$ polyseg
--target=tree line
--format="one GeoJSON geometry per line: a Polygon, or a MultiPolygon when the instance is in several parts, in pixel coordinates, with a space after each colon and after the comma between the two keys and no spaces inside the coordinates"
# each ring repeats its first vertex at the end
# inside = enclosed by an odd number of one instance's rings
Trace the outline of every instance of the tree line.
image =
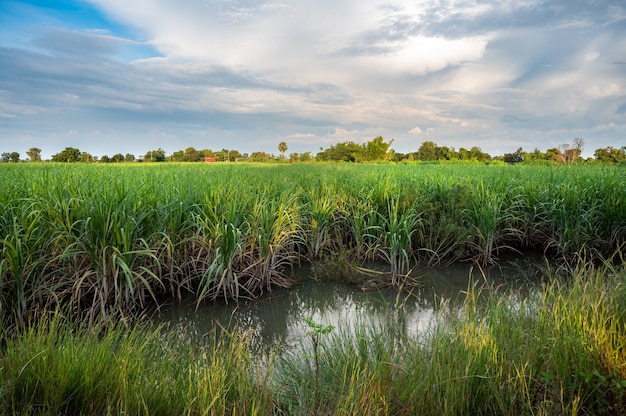
{"type": "MultiPolygon", "coordinates": [[[[138,157],[130,153],[96,156],[72,147],[68,147],[52,156],[50,161],[57,162],[115,163],[128,162],[200,162],[206,159],[213,161],[292,162],[331,161],[357,163],[387,161],[393,162],[414,161],[472,161],[484,163],[498,161],[509,163],[569,163],[585,161],[596,161],[614,164],[626,163],[626,145],[619,148],[610,146],[596,149],[593,158],[583,159],[581,156],[585,141],[578,137],[571,143],[562,144],[555,148],[548,149],[544,152],[536,148],[531,151],[526,151],[521,147],[514,152],[496,156],[492,156],[476,146],[469,149],[463,148],[456,150],[450,147],[437,145],[434,141],[424,141],[416,152],[400,153],[391,148],[394,139],[387,141],[379,136],[365,143],[358,143],[351,141],[340,142],[325,149],[321,146],[319,152],[315,155],[309,152],[286,154],[288,147],[286,142],[280,142],[278,148],[280,156],[260,151],[249,154],[227,149],[216,150],[206,149],[198,150],[192,147],[176,151],[168,155],[163,148],[151,150],[138,157]]],[[[0,162],[15,163],[24,161],[35,162],[42,161],[40,148],[31,148],[26,152],[28,159],[23,161],[18,152],[5,152],[0,155],[0,162]]]]}

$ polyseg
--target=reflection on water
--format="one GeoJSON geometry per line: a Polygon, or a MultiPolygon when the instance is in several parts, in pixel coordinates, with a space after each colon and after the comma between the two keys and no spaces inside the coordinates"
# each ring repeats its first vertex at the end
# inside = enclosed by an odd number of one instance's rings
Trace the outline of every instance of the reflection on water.
{"type": "Polygon", "coordinates": [[[341,327],[342,331],[350,331],[355,323],[370,323],[383,327],[390,325],[410,336],[417,336],[428,328],[438,314],[441,306],[454,307],[462,298],[470,285],[504,289],[520,290],[525,284],[536,280],[537,271],[545,264],[541,258],[526,258],[504,262],[499,266],[486,269],[482,272],[466,264],[459,264],[441,269],[415,269],[412,275],[419,280],[420,285],[409,290],[384,289],[365,292],[359,288],[338,283],[320,283],[308,280],[290,289],[278,289],[256,301],[203,304],[197,308],[194,302],[169,305],[161,308],[153,319],[160,323],[168,323],[183,335],[201,340],[217,328],[227,328],[252,333],[253,346],[276,346],[288,348],[298,345],[308,330],[303,318],[311,316],[316,323],[341,327]]]}

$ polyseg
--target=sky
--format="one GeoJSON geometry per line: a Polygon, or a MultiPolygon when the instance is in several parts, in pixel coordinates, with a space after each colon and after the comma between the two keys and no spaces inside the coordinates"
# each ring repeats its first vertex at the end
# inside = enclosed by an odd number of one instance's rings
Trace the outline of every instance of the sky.
{"type": "Polygon", "coordinates": [[[583,156],[592,156],[595,148],[626,146],[626,3],[622,0],[425,0],[403,1],[353,0],[40,0],[34,1],[0,0],[0,152],[19,151],[24,159],[29,148],[40,147],[43,159],[71,146],[98,156],[130,153],[139,156],[159,147],[170,153],[188,148],[278,153],[278,143],[287,142],[288,152],[316,152],[342,141],[366,142],[380,135],[399,153],[416,152],[425,140],[457,149],[476,146],[494,156],[514,152],[517,148],[546,150],[581,137],[585,143],[583,156]]]}

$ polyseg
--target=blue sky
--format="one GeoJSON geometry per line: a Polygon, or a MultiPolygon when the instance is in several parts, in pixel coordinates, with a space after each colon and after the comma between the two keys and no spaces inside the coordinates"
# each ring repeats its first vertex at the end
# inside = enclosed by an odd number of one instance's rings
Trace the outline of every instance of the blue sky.
{"type": "Polygon", "coordinates": [[[0,0],[0,152],[25,152],[32,147],[41,148],[44,159],[70,145],[99,156],[117,153],[140,155],[160,147],[171,153],[189,147],[278,153],[278,142],[286,141],[290,152],[315,152],[341,141],[365,142],[377,136],[395,140],[392,147],[402,153],[416,151],[425,140],[456,148],[478,146],[493,155],[514,151],[521,146],[526,150],[551,148],[583,137],[586,157],[599,147],[626,145],[626,3],[620,0],[513,0],[491,1],[470,0],[408,1],[349,0],[340,1],[261,0],[46,0],[36,1],[0,0]]]}

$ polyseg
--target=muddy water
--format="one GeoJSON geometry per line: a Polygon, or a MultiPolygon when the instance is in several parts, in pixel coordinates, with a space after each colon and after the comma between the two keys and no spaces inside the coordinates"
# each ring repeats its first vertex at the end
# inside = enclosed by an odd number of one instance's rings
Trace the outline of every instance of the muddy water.
{"type": "MultiPolygon", "coordinates": [[[[428,329],[434,319],[445,314],[440,314],[441,308],[453,308],[463,300],[468,289],[473,286],[481,289],[484,295],[495,288],[499,291],[511,290],[522,293],[544,274],[545,260],[538,256],[530,256],[502,261],[499,265],[480,270],[468,264],[458,264],[440,269],[425,268],[413,270],[412,276],[419,282],[417,286],[400,291],[396,289],[366,289],[340,283],[319,283],[307,278],[291,289],[275,289],[258,301],[224,302],[202,304],[198,308],[193,301],[163,306],[153,317],[154,322],[165,323],[182,335],[201,341],[216,328],[245,331],[252,337],[252,344],[258,346],[275,346],[287,349],[299,343],[309,329],[303,319],[311,316],[315,322],[325,325],[332,325],[344,331],[351,331],[357,323],[391,326],[405,334],[417,336],[428,329]]],[[[296,272],[304,278],[310,271],[301,269],[296,272]]]]}

